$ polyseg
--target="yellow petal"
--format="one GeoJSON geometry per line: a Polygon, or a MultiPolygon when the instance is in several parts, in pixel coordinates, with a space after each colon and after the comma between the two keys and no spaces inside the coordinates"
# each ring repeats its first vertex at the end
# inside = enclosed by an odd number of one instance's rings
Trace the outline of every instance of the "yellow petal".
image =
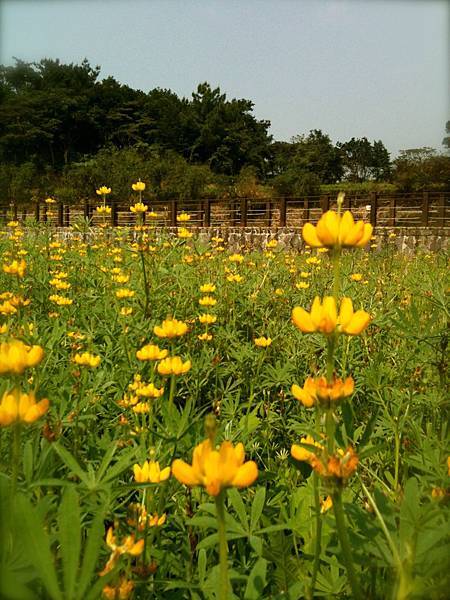
{"type": "Polygon", "coordinates": [[[258,469],[256,463],[253,461],[248,461],[241,466],[240,466],[232,482],[232,485],[239,488],[247,487],[253,484],[258,476],[258,469]]]}
{"type": "Polygon", "coordinates": [[[291,388],[291,392],[295,398],[301,402],[304,406],[309,408],[313,406],[315,402],[315,398],[310,394],[302,388],[296,384],[293,384],[291,388]]]}
{"type": "Polygon", "coordinates": [[[310,223],[306,223],[302,229],[302,235],[304,240],[306,244],[312,247],[322,247],[322,243],[317,235],[316,228],[310,223]]]}
{"type": "Polygon", "coordinates": [[[370,224],[365,223],[367,224],[364,225],[364,230],[361,239],[357,242],[356,246],[359,247],[363,247],[368,243],[371,238],[373,230],[373,226],[370,224]]]}
{"type": "Polygon", "coordinates": [[[304,333],[312,333],[316,331],[316,328],[311,318],[311,315],[301,307],[294,307],[292,314],[292,321],[297,328],[304,333]]]}
{"type": "Polygon", "coordinates": [[[353,307],[351,298],[344,297],[341,302],[339,316],[339,323],[341,328],[345,328],[351,320],[353,316],[354,312],[353,311],[353,307]]]}
{"type": "Polygon", "coordinates": [[[361,333],[368,325],[370,321],[370,315],[363,310],[359,310],[354,313],[353,317],[348,325],[343,330],[345,334],[352,335],[357,335],[361,333]]]}
{"type": "Polygon", "coordinates": [[[175,459],[172,465],[172,473],[175,478],[180,482],[184,484],[189,486],[193,486],[200,485],[201,481],[198,479],[197,475],[192,466],[179,459],[175,459]]]}

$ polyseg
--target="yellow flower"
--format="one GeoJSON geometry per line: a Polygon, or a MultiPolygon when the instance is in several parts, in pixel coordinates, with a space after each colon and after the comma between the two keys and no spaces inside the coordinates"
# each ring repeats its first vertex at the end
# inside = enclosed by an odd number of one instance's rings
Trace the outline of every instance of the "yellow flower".
{"type": "Polygon", "coordinates": [[[355,273],[351,275],[350,278],[353,281],[358,282],[362,280],[362,275],[363,274],[355,273]]]}
{"type": "Polygon", "coordinates": [[[188,330],[187,324],[174,318],[170,318],[165,320],[164,320],[161,326],[154,326],[153,332],[157,336],[161,338],[172,338],[179,337],[185,334],[188,330]]]}
{"type": "Polygon", "coordinates": [[[97,206],[96,208],[96,212],[99,214],[111,214],[111,207],[104,205],[106,206],[97,206]]]}
{"type": "Polygon", "coordinates": [[[244,256],[241,254],[236,253],[229,256],[228,259],[231,262],[238,263],[242,263],[244,260],[244,256]]]}
{"type": "Polygon", "coordinates": [[[134,213],[144,213],[148,210],[148,206],[140,202],[136,203],[130,207],[130,211],[134,213]]]}
{"type": "MultiPolygon", "coordinates": [[[[309,462],[314,456],[315,458],[315,453],[308,449],[304,447],[299,445],[293,444],[291,448],[291,454],[296,460],[304,462],[309,462]]],[[[300,443],[315,447],[319,449],[319,450],[323,450],[323,446],[319,443],[315,441],[313,437],[308,434],[300,439],[300,443]]]]}
{"type": "Polygon", "coordinates": [[[16,313],[17,311],[16,307],[8,300],[3,301],[5,302],[0,303],[0,314],[4,315],[8,315],[16,313]]]}
{"type": "Polygon", "coordinates": [[[308,408],[313,406],[317,403],[328,406],[331,404],[350,396],[354,390],[354,380],[349,376],[345,381],[335,378],[329,385],[325,377],[314,378],[308,377],[305,382],[303,388],[295,384],[291,386],[291,391],[294,397],[301,402],[304,406],[308,408]]]}
{"type": "Polygon", "coordinates": [[[243,444],[239,443],[234,447],[230,441],[224,441],[217,451],[213,446],[209,438],[194,448],[192,466],[177,458],[172,465],[172,473],[178,481],[190,487],[197,486],[203,486],[209,495],[218,496],[223,489],[230,487],[244,488],[250,486],[256,479],[258,475],[258,468],[254,461],[244,462],[245,458],[243,444]]]}
{"type": "Polygon", "coordinates": [[[266,248],[271,249],[275,248],[278,246],[278,242],[276,239],[272,239],[266,243],[266,248]]]}
{"type": "Polygon", "coordinates": [[[343,215],[340,215],[335,212],[330,210],[323,214],[319,220],[317,227],[307,222],[303,227],[302,232],[304,241],[310,246],[315,248],[326,247],[330,248],[335,247],[363,247],[368,243],[371,237],[373,228],[371,224],[365,223],[362,220],[355,223],[352,215],[350,211],[345,211],[343,215]]]}
{"type": "Polygon", "coordinates": [[[310,284],[302,281],[295,284],[295,287],[300,290],[301,289],[308,289],[310,286],[310,284]]]}
{"type": "Polygon", "coordinates": [[[141,192],[145,190],[146,186],[147,185],[143,182],[139,180],[138,182],[132,184],[131,188],[132,186],[133,191],[137,191],[141,192]]]}
{"type": "Polygon", "coordinates": [[[321,500],[320,502],[321,506],[321,510],[320,511],[322,515],[332,508],[333,504],[331,496],[327,496],[325,500],[321,500]]]}
{"type": "Polygon", "coordinates": [[[254,343],[257,347],[261,347],[265,348],[271,345],[272,344],[272,340],[269,336],[268,338],[261,336],[263,337],[256,338],[254,339],[254,343]]]}
{"type": "Polygon", "coordinates": [[[183,363],[181,357],[176,356],[163,359],[158,365],[157,369],[159,374],[166,376],[177,375],[181,375],[186,373],[190,370],[191,366],[191,361],[189,360],[183,363]]]}
{"type": "Polygon", "coordinates": [[[188,239],[193,237],[193,233],[192,233],[187,229],[183,227],[180,227],[177,234],[178,238],[183,239],[188,239]]]}
{"type": "Polygon", "coordinates": [[[198,335],[197,338],[201,341],[211,341],[212,339],[212,335],[207,333],[208,332],[204,332],[204,333],[198,335]]]}
{"type": "Polygon", "coordinates": [[[138,556],[143,552],[145,543],[143,538],[137,542],[136,542],[133,534],[126,537],[124,541],[121,545],[118,543],[112,527],[109,527],[106,537],[106,542],[112,551],[111,555],[105,567],[98,575],[103,576],[113,569],[119,557],[124,554],[129,554],[132,556],[138,556]]]}
{"type": "Polygon", "coordinates": [[[0,374],[22,374],[28,368],[34,367],[40,363],[44,356],[44,350],[38,345],[29,346],[18,340],[13,340],[10,342],[4,342],[0,343],[0,374]]]}
{"type": "Polygon", "coordinates": [[[152,383],[146,384],[148,385],[143,385],[136,390],[136,395],[139,397],[153,398],[157,398],[162,396],[164,392],[164,388],[158,388],[152,383]]]}
{"type": "Polygon", "coordinates": [[[217,304],[217,300],[211,296],[205,296],[199,299],[199,304],[202,306],[211,307],[216,305],[217,304]]]}
{"type": "Polygon", "coordinates": [[[135,296],[135,291],[131,290],[127,288],[119,288],[115,293],[116,297],[119,299],[129,299],[135,296]]]}
{"type": "Polygon", "coordinates": [[[179,213],[181,214],[177,215],[177,221],[180,222],[186,222],[190,220],[191,218],[191,216],[189,214],[185,213],[179,213]]]}
{"type": "Polygon", "coordinates": [[[151,218],[156,219],[158,217],[158,213],[157,213],[153,211],[150,212],[148,212],[147,215],[150,219],[151,218]]]}
{"type": "Polygon", "coordinates": [[[337,312],[336,303],[334,297],[326,296],[323,300],[323,304],[320,298],[316,296],[313,302],[310,313],[299,307],[295,307],[292,312],[292,321],[297,328],[304,333],[309,333],[320,332],[328,335],[332,334],[336,331],[349,335],[358,335],[368,326],[370,319],[370,315],[363,310],[353,311],[352,299],[346,297],[342,298],[339,314],[337,312]]]}
{"type": "Polygon", "coordinates": [[[32,423],[38,419],[47,412],[49,405],[48,399],[43,399],[36,403],[35,392],[23,393],[16,388],[9,392],[5,392],[0,403],[0,426],[8,426],[15,422],[32,423]]]}
{"type": "Polygon", "coordinates": [[[55,294],[49,296],[49,300],[55,303],[59,306],[68,306],[73,304],[73,300],[69,298],[55,294]]]}
{"type": "Polygon", "coordinates": [[[227,276],[227,281],[232,282],[240,283],[241,282],[244,280],[244,277],[238,274],[231,274],[227,276]]]}
{"type": "Polygon", "coordinates": [[[158,462],[152,461],[145,461],[142,466],[136,463],[133,467],[134,477],[136,482],[141,483],[159,483],[164,481],[168,479],[171,472],[171,468],[167,467],[161,470],[158,462]]]}
{"type": "Polygon", "coordinates": [[[162,350],[156,345],[151,344],[147,344],[140,349],[136,352],[136,356],[139,360],[144,361],[151,361],[160,360],[166,358],[168,354],[168,350],[164,349],[162,350]]]}
{"type": "Polygon", "coordinates": [[[216,287],[215,285],[210,283],[207,283],[200,286],[200,292],[203,293],[213,293],[216,291],[216,287]]]}
{"type": "Polygon", "coordinates": [[[106,195],[111,193],[111,188],[109,188],[105,186],[101,186],[100,188],[96,190],[97,195],[106,195]]]}
{"type": "Polygon", "coordinates": [[[284,295],[284,289],[282,288],[276,288],[275,291],[275,295],[280,296],[284,295]]]}
{"type": "Polygon", "coordinates": [[[91,354],[87,352],[80,353],[75,354],[73,358],[73,362],[78,365],[83,366],[94,368],[98,367],[101,361],[101,357],[91,354]]]}
{"type": "Polygon", "coordinates": [[[310,277],[311,275],[311,273],[309,272],[301,272],[300,275],[301,278],[305,278],[305,279],[310,277]]]}
{"type": "Polygon", "coordinates": [[[3,264],[3,270],[4,272],[12,275],[16,275],[20,278],[24,276],[26,268],[26,263],[24,259],[19,260],[14,260],[9,264],[3,264]]]}
{"type": "Polygon", "coordinates": [[[50,197],[46,198],[44,202],[47,204],[55,204],[56,202],[56,200],[50,197]]]}
{"type": "Polygon", "coordinates": [[[204,314],[199,316],[198,319],[200,323],[205,324],[212,324],[216,322],[217,321],[217,317],[218,316],[207,313],[204,314]]]}

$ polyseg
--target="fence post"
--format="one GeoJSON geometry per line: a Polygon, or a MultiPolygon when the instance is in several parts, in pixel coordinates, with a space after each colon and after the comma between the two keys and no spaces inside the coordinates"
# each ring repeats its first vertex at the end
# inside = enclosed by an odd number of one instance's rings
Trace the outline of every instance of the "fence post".
{"type": "Polygon", "coordinates": [[[177,226],[177,203],[176,199],[171,201],[170,210],[170,224],[173,228],[177,226]]]}
{"type": "Polygon", "coordinates": [[[83,215],[85,219],[90,219],[90,211],[89,200],[87,199],[84,200],[83,211],[83,215]]]}
{"type": "Polygon", "coordinates": [[[310,198],[306,197],[304,199],[304,221],[307,222],[310,220],[310,210],[309,199],[310,198]]]}
{"type": "Polygon", "coordinates": [[[377,211],[378,197],[377,192],[370,192],[369,196],[370,200],[370,223],[371,223],[373,227],[376,227],[377,221],[377,211]]]}
{"type": "Polygon", "coordinates": [[[64,212],[64,208],[62,203],[58,203],[57,210],[57,223],[58,227],[63,227],[63,220],[64,212]]]}
{"type": "Polygon", "coordinates": [[[423,191],[422,202],[422,226],[427,227],[429,223],[429,192],[427,191],[423,191]]]}
{"type": "Polygon", "coordinates": [[[115,200],[111,200],[111,225],[114,227],[118,225],[118,217],[117,204],[115,200]]]}
{"type": "Polygon", "coordinates": [[[35,216],[36,222],[39,222],[40,220],[40,205],[38,200],[35,205],[35,216]]]}
{"type": "Polygon", "coordinates": [[[329,195],[324,195],[326,196],[321,196],[319,200],[320,207],[323,213],[329,210],[330,203],[330,199],[329,195]]]}
{"type": "Polygon", "coordinates": [[[266,204],[265,217],[267,221],[267,225],[270,229],[271,226],[272,214],[272,204],[270,200],[266,202],[266,204]]]}
{"type": "Polygon", "coordinates": [[[390,199],[389,210],[389,222],[390,226],[395,227],[396,221],[396,198],[395,196],[390,199]]]}
{"type": "Polygon", "coordinates": [[[445,219],[446,214],[445,197],[445,196],[442,192],[439,197],[438,206],[438,219],[442,227],[445,227],[446,217],[445,219]]]}
{"type": "Polygon", "coordinates": [[[70,207],[71,206],[67,205],[65,207],[65,226],[68,227],[70,226],[70,207]]]}
{"type": "Polygon", "coordinates": [[[203,204],[203,226],[206,227],[210,227],[211,221],[211,201],[210,199],[206,199],[203,204]]]}
{"type": "Polygon", "coordinates": [[[242,198],[240,202],[240,224],[243,228],[247,226],[247,219],[248,203],[248,199],[246,198],[242,198]]]}
{"type": "Polygon", "coordinates": [[[284,227],[286,226],[287,206],[287,201],[285,197],[284,197],[280,199],[280,203],[279,210],[280,211],[279,224],[280,227],[284,227]]]}
{"type": "Polygon", "coordinates": [[[18,208],[16,203],[14,201],[13,206],[13,220],[16,221],[18,220],[18,208]]]}

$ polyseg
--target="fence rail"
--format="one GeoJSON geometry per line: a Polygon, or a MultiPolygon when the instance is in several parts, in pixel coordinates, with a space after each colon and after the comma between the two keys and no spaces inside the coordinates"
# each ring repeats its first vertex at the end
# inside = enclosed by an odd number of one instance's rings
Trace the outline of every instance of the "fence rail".
{"type": "MultiPolygon", "coordinates": [[[[206,199],[195,201],[170,200],[166,201],[144,201],[157,217],[146,216],[147,224],[151,222],[158,226],[179,226],[178,217],[182,212],[190,215],[189,225],[208,227],[229,226],[280,227],[298,227],[308,221],[317,222],[323,212],[335,206],[336,197],[329,195],[320,196],[268,198],[206,199]]],[[[450,222],[450,192],[426,191],[412,194],[378,194],[374,192],[364,195],[345,195],[344,209],[350,209],[356,218],[370,221],[374,226],[389,227],[448,227],[450,222]]],[[[98,199],[69,204],[47,204],[40,202],[33,205],[0,205],[0,224],[6,224],[10,219],[25,222],[29,219],[62,227],[68,227],[81,219],[89,219],[92,225],[100,225],[105,217],[96,213],[96,208],[99,204],[98,199]]],[[[135,215],[129,211],[132,202],[112,200],[107,203],[112,209],[107,218],[112,226],[131,226],[136,222],[135,215]]]]}

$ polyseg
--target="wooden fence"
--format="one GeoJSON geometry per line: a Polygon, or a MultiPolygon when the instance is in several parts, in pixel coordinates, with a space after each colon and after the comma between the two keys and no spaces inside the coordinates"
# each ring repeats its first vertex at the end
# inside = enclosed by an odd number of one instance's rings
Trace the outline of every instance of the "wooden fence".
{"type": "MultiPolygon", "coordinates": [[[[308,221],[317,222],[323,212],[335,206],[336,195],[269,198],[205,199],[197,201],[170,200],[166,202],[143,200],[157,216],[146,215],[146,222],[161,226],[184,225],[176,219],[182,212],[190,215],[189,225],[208,227],[228,226],[257,227],[297,227],[308,221]]],[[[425,191],[411,194],[379,194],[375,193],[354,195],[349,194],[345,196],[344,208],[352,211],[356,218],[371,222],[375,227],[450,227],[450,192],[425,191]]],[[[94,199],[72,204],[46,204],[42,202],[31,205],[0,205],[0,225],[13,219],[26,223],[28,219],[61,227],[68,227],[83,219],[88,219],[93,227],[103,222],[104,217],[95,212],[100,200],[94,199]]],[[[112,226],[129,226],[135,223],[135,215],[129,211],[132,201],[122,202],[108,198],[107,204],[111,207],[111,213],[105,218],[112,226]]]]}

